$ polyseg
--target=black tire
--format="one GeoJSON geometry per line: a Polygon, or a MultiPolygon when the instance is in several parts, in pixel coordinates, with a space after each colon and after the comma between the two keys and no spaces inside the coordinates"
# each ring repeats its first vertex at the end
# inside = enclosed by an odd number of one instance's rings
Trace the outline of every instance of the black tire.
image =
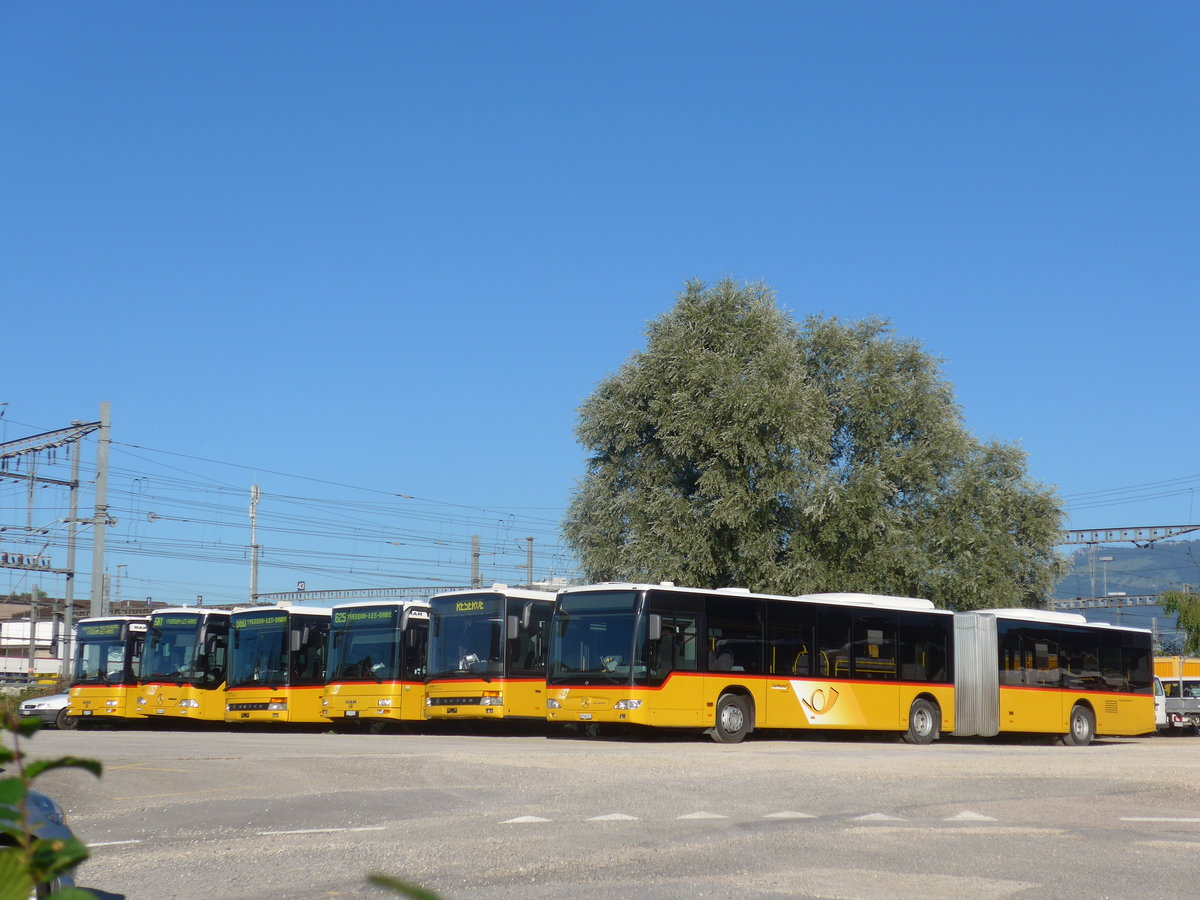
{"type": "Polygon", "coordinates": [[[55,720],[56,727],[61,730],[76,730],[79,726],[79,717],[69,716],[67,708],[63,708],[58,713],[55,720]]]}
{"type": "Polygon", "coordinates": [[[932,743],[939,736],[941,726],[940,711],[936,704],[922,698],[915,699],[910,707],[908,728],[902,739],[909,744],[924,745],[932,743]]]}
{"type": "Polygon", "coordinates": [[[1072,709],[1069,721],[1069,730],[1062,738],[1063,743],[1068,746],[1086,746],[1091,743],[1095,735],[1095,720],[1093,712],[1089,708],[1077,703],[1072,709]]]}
{"type": "Polygon", "coordinates": [[[721,743],[740,743],[751,730],[751,717],[749,704],[744,697],[728,693],[722,695],[717,703],[714,726],[710,733],[714,741],[721,743]]]}

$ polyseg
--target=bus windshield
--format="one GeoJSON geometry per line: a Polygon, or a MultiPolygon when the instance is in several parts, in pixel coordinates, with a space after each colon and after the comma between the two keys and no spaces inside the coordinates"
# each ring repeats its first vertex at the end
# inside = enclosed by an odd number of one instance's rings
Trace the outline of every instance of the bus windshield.
{"type": "Polygon", "coordinates": [[[644,625],[635,639],[637,593],[629,590],[562,594],[559,599],[551,635],[547,677],[548,683],[565,680],[576,681],[583,675],[588,683],[627,684],[646,675],[646,666],[638,651],[646,644],[644,625]]]}
{"type": "Polygon", "coordinates": [[[168,679],[182,683],[195,681],[198,674],[195,667],[198,633],[203,620],[199,615],[156,615],[151,620],[148,643],[141,664],[141,676],[143,680],[168,679]]]}
{"type": "Polygon", "coordinates": [[[401,610],[397,608],[366,608],[347,610],[333,610],[332,647],[329,663],[329,682],[370,679],[379,682],[400,679],[397,629],[401,620],[401,610]]]}
{"type": "Polygon", "coordinates": [[[431,678],[448,677],[477,677],[481,674],[501,675],[503,671],[503,641],[505,618],[504,597],[487,593],[431,598],[433,620],[430,647],[429,669],[431,678]]]}
{"type": "Polygon", "coordinates": [[[133,674],[140,650],[142,635],[132,635],[127,642],[125,623],[119,622],[79,624],[77,632],[77,646],[72,683],[115,684],[134,681],[133,674]]]}
{"type": "Polygon", "coordinates": [[[228,683],[230,687],[261,686],[265,688],[288,685],[289,643],[289,619],[287,613],[272,613],[233,619],[233,646],[228,683]]]}

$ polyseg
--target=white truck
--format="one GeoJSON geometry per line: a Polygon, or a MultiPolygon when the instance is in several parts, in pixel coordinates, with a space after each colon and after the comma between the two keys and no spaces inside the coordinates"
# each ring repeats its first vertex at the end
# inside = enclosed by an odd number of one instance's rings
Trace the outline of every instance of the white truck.
{"type": "Polygon", "coordinates": [[[1165,732],[1200,735],[1200,678],[1195,677],[1161,678],[1165,702],[1165,725],[1161,727],[1165,732]]]}

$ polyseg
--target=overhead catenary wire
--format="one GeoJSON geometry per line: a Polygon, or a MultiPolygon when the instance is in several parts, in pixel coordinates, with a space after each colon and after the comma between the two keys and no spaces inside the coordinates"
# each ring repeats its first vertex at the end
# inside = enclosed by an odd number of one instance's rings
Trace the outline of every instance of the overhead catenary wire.
{"type": "MultiPolygon", "coordinates": [[[[366,493],[366,497],[302,495],[294,492],[263,491],[258,513],[259,543],[263,545],[262,563],[265,568],[328,577],[334,585],[379,586],[380,582],[465,584],[471,566],[472,534],[479,534],[479,567],[512,574],[524,559],[524,548],[515,548],[510,531],[537,538],[539,567],[549,573],[570,574],[574,565],[569,552],[560,543],[555,520],[544,515],[545,507],[500,507],[454,503],[281,472],[280,477],[366,493]]],[[[263,473],[273,471],[113,441],[109,477],[108,511],[121,525],[110,530],[108,544],[112,558],[162,560],[244,568],[247,563],[247,486],[153,458],[159,454],[263,473]]],[[[51,551],[64,547],[65,535],[43,537],[51,551]]],[[[57,510],[53,505],[38,506],[39,516],[52,519],[57,510]]],[[[182,583],[160,578],[156,583],[173,591],[182,583]]],[[[83,480],[94,477],[94,467],[86,466],[80,476],[83,480]]],[[[4,497],[4,482],[0,479],[0,498],[4,497]]]]}

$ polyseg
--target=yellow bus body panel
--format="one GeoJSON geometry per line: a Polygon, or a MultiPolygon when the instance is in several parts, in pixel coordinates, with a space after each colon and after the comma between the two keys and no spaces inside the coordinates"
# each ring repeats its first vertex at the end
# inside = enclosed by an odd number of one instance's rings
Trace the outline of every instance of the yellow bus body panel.
{"type": "Polygon", "coordinates": [[[673,673],[660,688],[598,686],[550,687],[547,695],[560,706],[546,711],[548,720],[556,723],[601,722],[681,728],[711,728],[715,722],[716,706],[721,694],[733,691],[751,697],[755,728],[905,731],[908,726],[909,708],[918,695],[932,697],[941,709],[941,729],[948,732],[954,728],[954,690],[952,686],[822,679],[797,679],[772,677],[730,678],[728,673],[696,675],[673,673]],[[641,702],[636,709],[617,709],[616,704],[621,700],[641,702]]]}
{"type": "Polygon", "coordinates": [[[224,720],[231,723],[278,723],[311,724],[328,722],[321,714],[321,698],[325,689],[324,685],[265,688],[233,688],[226,691],[226,705],[252,705],[262,708],[254,709],[225,709],[224,720]],[[282,701],[287,708],[274,710],[268,709],[267,705],[282,701]]]}
{"type": "Polygon", "coordinates": [[[114,685],[79,685],[69,689],[68,715],[79,717],[85,721],[100,720],[143,719],[137,704],[138,688],[134,686],[114,685]]]}
{"type": "Polygon", "coordinates": [[[1010,687],[1000,686],[1000,733],[1066,734],[1070,729],[1070,712],[1078,702],[1090,707],[1095,716],[1097,735],[1129,736],[1155,732],[1154,699],[1152,694],[1139,695],[1107,692],[1087,692],[1046,688],[1010,687]]]}
{"type": "Polygon", "coordinates": [[[526,718],[544,719],[546,712],[545,700],[546,692],[544,679],[509,679],[495,678],[489,682],[473,679],[435,681],[426,685],[426,697],[431,700],[444,700],[450,698],[461,698],[468,702],[457,704],[424,705],[424,718],[432,720],[526,718]],[[502,705],[481,705],[478,700],[499,693],[502,705]]]}
{"type": "Polygon", "coordinates": [[[389,681],[381,682],[336,682],[326,685],[323,694],[321,713],[324,721],[339,722],[347,719],[361,721],[389,721],[408,722],[424,720],[424,709],[425,686],[421,683],[389,681]]]}
{"type": "Polygon", "coordinates": [[[140,696],[144,703],[139,707],[143,715],[150,718],[182,718],[199,721],[224,722],[226,699],[224,686],[206,689],[191,685],[180,685],[164,682],[151,682],[140,687],[140,696]]]}

